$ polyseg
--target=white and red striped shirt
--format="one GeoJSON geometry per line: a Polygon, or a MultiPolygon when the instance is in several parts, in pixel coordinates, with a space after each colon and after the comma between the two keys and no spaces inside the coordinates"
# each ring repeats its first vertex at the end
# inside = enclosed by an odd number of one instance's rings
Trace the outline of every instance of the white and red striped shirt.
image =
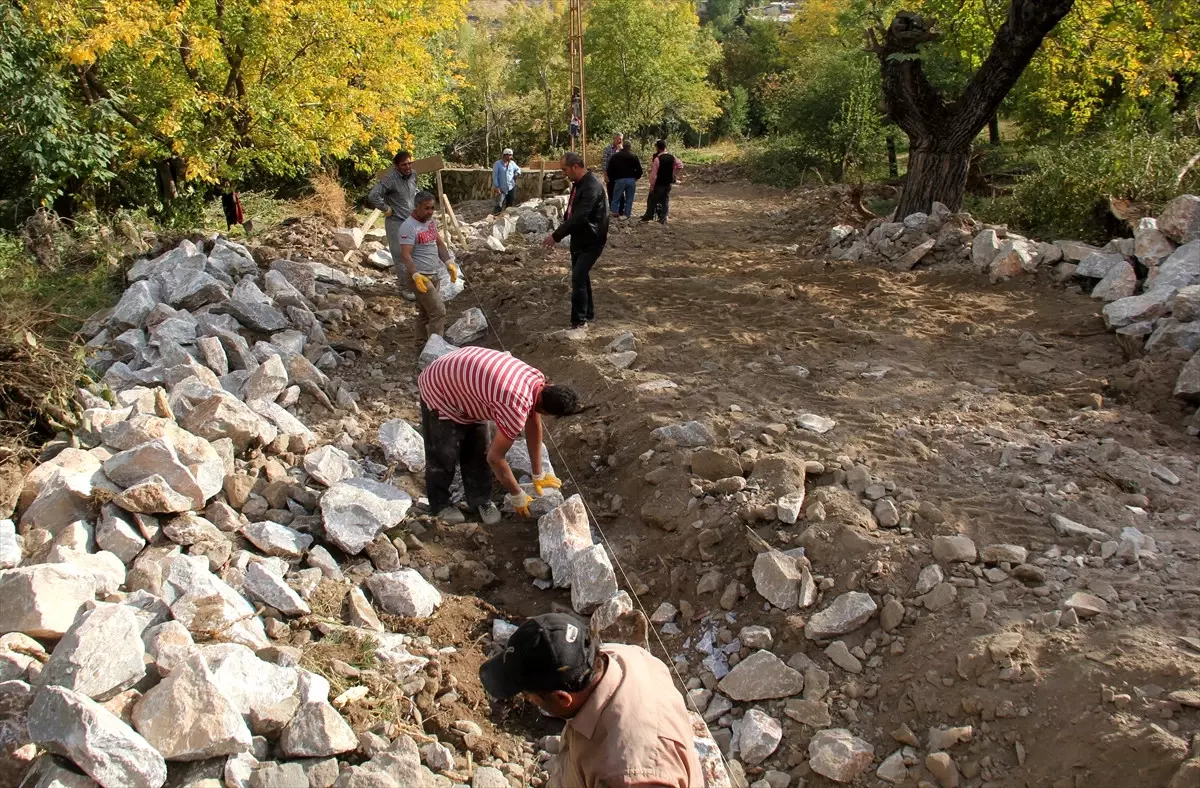
{"type": "Polygon", "coordinates": [[[471,346],[454,351],[433,361],[418,377],[418,386],[422,401],[444,418],[463,424],[493,420],[504,435],[514,440],[519,437],[547,379],[542,372],[506,353],[481,347],[471,346]]]}

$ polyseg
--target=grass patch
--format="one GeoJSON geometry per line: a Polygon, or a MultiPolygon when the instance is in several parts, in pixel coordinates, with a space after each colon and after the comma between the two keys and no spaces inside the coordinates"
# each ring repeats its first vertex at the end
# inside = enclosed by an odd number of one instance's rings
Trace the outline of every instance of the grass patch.
{"type": "Polygon", "coordinates": [[[22,242],[10,234],[0,234],[0,302],[5,306],[0,316],[0,456],[29,455],[30,447],[73,425],[72,400],[76,386],[89,380],[81,346],[71,340],[81,324],[96,311],[111,305],[120,295],[120,272],[104,257],[98,261],[91,255],[64,254],[57,268],[45,268],[27,253],[22,242]]]}
{"type": "Polygon", "coordinates": [[[686,164],[695,165],[704,165],[736,162],[742,158],[742,151],[737,142],[733,140],[722,140],[712,145],[698,148],[681,148],[673,153],[686,164]]]}
{"type": "Polygon", "coordinates": [[[202,229],[208,232],[218,232],[232,239],[254,238],[260,232],[274,228],[283,220],[298,214],[296,202],[281,199],[269,192],[239,192],[240,200],[246,217],[252,220],[254,231],[248,235],[240,224],[227,229],[222,205],[219,199],[206,201],[202,215],[202,229]]]}

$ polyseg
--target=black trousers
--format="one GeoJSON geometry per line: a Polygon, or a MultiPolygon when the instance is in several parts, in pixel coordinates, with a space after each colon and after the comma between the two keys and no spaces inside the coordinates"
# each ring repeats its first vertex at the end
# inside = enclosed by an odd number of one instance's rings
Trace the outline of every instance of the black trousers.
{"type": "Polygon", "coordinates": [[[426,461],[425,473],[427,493],[431,512],[436,514],[450,504],[451,496],[450,490],[455,476],[456,467],[460,467],[468,506],[473,509],[490,502],[492,489],[492,473],[487,460],[488,443],[486,425],[482,423],[462,424],[442,418],[422,400],[421,415],[426,461]]]}
{"type": "Polygon", "coordinates": [[[647,199],[647,208],[642,220],[647,221],[657,218],[662,223],[666,224],[669,211],[670,194],[672,183],[663,185],[656,185],[650,192],[647,199]]]}
{"type": "Polygon", "coordinates": [[[595,320],[590,272],[603,250],[603,246],[571,251],[571,282],[572,286],[571,307],[571,322],[573,326],[595,320]]]}

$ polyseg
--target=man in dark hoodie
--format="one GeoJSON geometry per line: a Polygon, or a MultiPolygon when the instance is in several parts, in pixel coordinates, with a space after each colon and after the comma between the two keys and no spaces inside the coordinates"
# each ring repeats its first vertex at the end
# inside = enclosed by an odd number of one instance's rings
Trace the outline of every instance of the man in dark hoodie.
{"type": "Polygon", "coordinates": [[[631,142],[625,141],[621,151],[612,156],[607,166],[607,176],[612,185],[610,189],[610,211],[613,215],[631,218],[637,182],[643,175],[642,165],[638,157],[633,153],[631,142]]]}
{"type": "Polygon", "coordinates": [[[608,204],[603,185],[597,177],[587,169],[581,156],[574,151],[564,154],[562,169],[565,176],[572,184],[565,220],[554,232],[545,238],[543,245],[550,250],[564,238],[570,235],[571,270],[572,274],[571,321],[572,328],[585,328],[594,317],[590,271],[597,261],[607,241],[609,219],[608,204]]]}

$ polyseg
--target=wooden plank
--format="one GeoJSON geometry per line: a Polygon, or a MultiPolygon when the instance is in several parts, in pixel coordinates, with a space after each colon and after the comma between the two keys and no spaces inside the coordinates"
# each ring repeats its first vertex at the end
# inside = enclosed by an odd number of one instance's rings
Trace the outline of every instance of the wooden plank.
{"type": "Polygon", "coordinates": [[[373,228],[378,219],[381,214],[381,210],[374,209],[361,226],[360,230],[364,235],[373,228]]]}
{"type": "Polygon", "coordinates": [[[425,174],[431,172],[436,172],[445,168],[444,162],[442,156],[434,156],[412,161],[412,170],[416,175],[425,174]]]}

